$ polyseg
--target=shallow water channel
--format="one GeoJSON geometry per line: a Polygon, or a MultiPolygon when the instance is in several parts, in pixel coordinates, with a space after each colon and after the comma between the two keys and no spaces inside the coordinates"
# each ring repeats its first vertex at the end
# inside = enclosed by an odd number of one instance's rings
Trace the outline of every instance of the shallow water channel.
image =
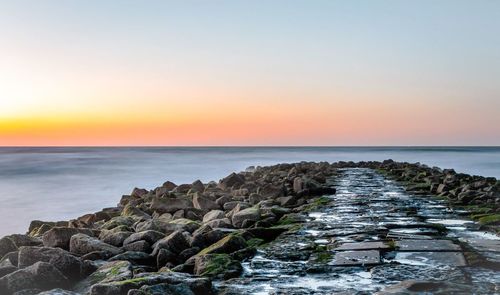
{"type": "Polygon", "coordinates": [[[405,191],[401,185],[370,169],[342,169],[332,183],[337,189],[337,195],[328,196],[332,202],[306,214],[307,220],[298,231],[285,232],[273,242],[259,249],[257,255],[243,264],[244,272],[241,277],[218,284],[219,290],[225,294],[371,294],[406,280],[444,281],[457,286],[457,293],[472,291],[476,294],[494,294],[500,291],[500,273],[497,268],[500,261],[500,238],[496,235],[479,230],[479,225],[463,217],[466,212],[450,209],[444,201],[428,196],[417,196],[405,191]]]}

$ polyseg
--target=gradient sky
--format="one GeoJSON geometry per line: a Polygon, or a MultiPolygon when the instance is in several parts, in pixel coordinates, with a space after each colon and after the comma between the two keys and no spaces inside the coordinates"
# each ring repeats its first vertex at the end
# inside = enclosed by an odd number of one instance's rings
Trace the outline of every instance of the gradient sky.
{"type": "Polygon", "coordinates": [[[0,0],[0,145],[500,145],[500,1],[431,0],[427,1],[293,1],[221,0],[207,1],[72,1],[4,1],[0,0]]]}

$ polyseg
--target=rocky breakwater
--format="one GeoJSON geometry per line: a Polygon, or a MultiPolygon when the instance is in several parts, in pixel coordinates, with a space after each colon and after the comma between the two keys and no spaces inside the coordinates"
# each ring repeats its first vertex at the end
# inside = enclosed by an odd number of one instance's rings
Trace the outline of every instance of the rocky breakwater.
{"type": "Polygon", "coordinates": [[[433,195],[446,200],[455,208],[462,208],[466,210],[472,219],[478,221],[483,227],[493,231],[499,232],[500,218],[500,181],[493,177],[486,177],[455,172],[453,169],[443,169],[436,167],[431,167],[418,163],[414,163],[396,162],[392,160],[388,160],[381,162],[338,162],[333,165],[338,168],[351,168],[355,167],[364,168],[370,168],[378,171],[385,175],[402,183],[408,191],[415,195],[433,195]]]}
{"type": "Polygon", "coordinates": [[[190,184],[175,184],[168,181],[153,190],[135,188],[130,195],[123,196],[117,207],[109,208],[71,220],[57,222],[35,221],[31,223],[27,234],[15,234],[0,238],[0,294],[89,294],[93,295],[120,294],[134,295],[145,294],[215,294],[211,280],[238,277],[242,271],[241,261],[253,256],[257,246],[273,240],[286,229],[274,225],[284,224],[296,217],[296,213],[320,204],[322,195],[336,193],[330,182],[335,177],[336,167],[326,163],[298,163],[252,168],[240,173],[233,173],[218,182],[203,183],[198,180],[190,184]]]}

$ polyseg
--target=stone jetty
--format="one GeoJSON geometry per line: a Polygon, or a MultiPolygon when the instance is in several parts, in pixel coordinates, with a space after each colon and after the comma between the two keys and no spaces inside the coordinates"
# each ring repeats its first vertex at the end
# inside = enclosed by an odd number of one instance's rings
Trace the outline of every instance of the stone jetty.
{"type": "Polygon", "coordinates": [[[461,174],[449,169],[386,160],[382,162],[307,162],[248,168],[243,172],[233,173],[217,182],[204,183],[198,180],[190,184],[178,184],[168,181],[153,190],[136,188],[128,195],[123,196],[116,207],[108,208],[67,221],[32,221],[26,234],[14,234],[0,238],[0,294],[88,294],[92,295],[203,294],[416,294],[423,292],[442,294],[494,294],[500,291],[500,239],[497,235],[500,223],[500,183],[494,178],[461,174]]]}

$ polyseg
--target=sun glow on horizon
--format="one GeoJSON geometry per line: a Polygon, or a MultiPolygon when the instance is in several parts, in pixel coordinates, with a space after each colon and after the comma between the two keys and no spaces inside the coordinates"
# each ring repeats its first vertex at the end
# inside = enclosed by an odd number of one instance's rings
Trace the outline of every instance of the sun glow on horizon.
{"type": "Polygon", "coordinates": [[[195,5],[179,1],[152,1],[146,4],[115,2],[32,2],[30,6],[12,2],[0,3],[0,146],[37,145],[402,145],[500,145],[500,41],[494,29],[500,27],[499,4],[492,2],[473,3],[446,0],[438,5],[431,1],[408,3],[393,1],[360,4],[347,1],[288,2],[279,0],[272,3],[260,1],[222,1],[220,6],[201,2],[195,5]]]}

